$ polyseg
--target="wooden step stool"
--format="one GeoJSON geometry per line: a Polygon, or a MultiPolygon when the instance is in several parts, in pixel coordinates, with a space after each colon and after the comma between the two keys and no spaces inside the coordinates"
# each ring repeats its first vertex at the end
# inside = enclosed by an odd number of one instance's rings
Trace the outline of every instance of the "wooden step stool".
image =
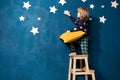
{"type": "Polygon", "coordinates": [[[72,78],[72,80],[76,80],[76,75],[85,75],[85,80],[88,80],[88,75],[91,75],[92,76],[92,80],[95,80],[95,76],[94,72],[96,72],[94,70],[90,70],[89,68],[88,61],[88,55],[77,55],[73,56],[70,56],[69,67],[68,76],[68,80],[71,80],[71,73],[73,75],[72,78]],[[76,63],[77,59],[78,61],[79,59],[81,64],[82,59],[83,60],[85,61],[85,70],[84,72],[81,66],[83,65],[80,64],[80,67],[81,68],[76,68],[76,63]]]}

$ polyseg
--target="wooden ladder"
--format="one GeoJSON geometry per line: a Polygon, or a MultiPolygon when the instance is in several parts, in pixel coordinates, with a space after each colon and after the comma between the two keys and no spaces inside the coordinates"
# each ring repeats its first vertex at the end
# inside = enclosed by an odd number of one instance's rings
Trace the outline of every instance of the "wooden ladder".
{"type": "Polygon", "coordinates": [[[85,80],[88,80],[88,75],[91,75],[92,76],[92,80],[95,80],[95,71],[90,69],[89,70],[88,59],[88,55],[77,55],[73,56],[70,56],[69,63],[69,67],[68,76],[68,80],[71,80],[72,77],[72,79],[73,80],[76,80],[76,76],[79,75],[85,75],[85,80]],[[76,68],[76,64],[77,60],[80,60],[80,68],[76,68]],[[85,70],[83,70],[82,64],[83,60],[85,63],[85,70]],[[71,77],[72,74],[74,76],[71,77]]]}

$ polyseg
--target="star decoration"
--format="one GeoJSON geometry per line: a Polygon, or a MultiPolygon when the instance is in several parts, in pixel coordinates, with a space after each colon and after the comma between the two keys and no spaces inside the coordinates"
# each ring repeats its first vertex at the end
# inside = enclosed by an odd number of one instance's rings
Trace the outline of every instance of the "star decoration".
{"type": "Polygon", "coordinates": [[[88,0],[80,0],[84,3],[88,0]]]}
{"type": "Polygon", "coordinates": [[[68,10],[64,10],[64,14],[68,13],[69,11],[68,10]]]}
{"type": "Polygon", "coordinates": [[[105,23],[105,22],[107,19],[103,16],[98,18],[100,19],[100,22],[105,23]]]}
{"type": "Polygon", "coordinates": [[[111,7],[117,8],[118,4],[119,5],[116,1],[116,0],[113,2],[111,0],[111,7]]]}
{"type": "Polygon", "coordinates": [[[67,2],[65,0],[60,0],[59,2],[62,6],[67,2]]]}
{"type": "Polygon", "coordinates": [[[94,7],[94,4],[90,4],[90,8],[93,9],[94,9],[95,5],[94,7]]]}
{"type": "Polygon", "coordinates": [[[24,6],[23,4],[23,8],[26,8],[28,11],[29,7],[31,7],[30,2],[29,4],[29,0],[28,2],[23,2],[24,6]]]}
{"type": "Polygon", "coordinates": [[[103,5],[101,5],[101,8],[105,8],[105,6],[103,5]]]}
{"type": "Polygon", "coordinates": [[[38,17],[37,20],[41,20],[41,17],[38,17]]]}
{"type": "Polygon", "coordinates": [[[20,21],[24,21],[25,17],[23,16],[21,16],[19,17],[20,21]]]}
{"type": "Polygon", "coordinates": [[[39,33],[38,28],[32,27],[32,29],[33,30],[29,31],[33,33],[33,35],[37,35],[35,34],[39,33]]]}
{"type": "Polygon", "coordinates": [[[92,19],[93,18],[89,18],[90,22],[92,19]]]}
{"type": "Polygon", "coordinates": [[[54,13],[55,15],[55,13],[57,10],[58,9],[54,6],[52,7],[50,7],[50,12],[54,13]]]}

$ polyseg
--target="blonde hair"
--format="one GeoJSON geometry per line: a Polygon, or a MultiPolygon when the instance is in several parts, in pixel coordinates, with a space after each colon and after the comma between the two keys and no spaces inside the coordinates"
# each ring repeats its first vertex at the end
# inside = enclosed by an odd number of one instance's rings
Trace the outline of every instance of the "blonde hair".
{"type": "Polygon", "coordinates": [[[77,9],[78,12],[80,16],[79,17],[79,18],[88,20],[89,18],[89,13],[87,8],[81,7],[77,9]]]}

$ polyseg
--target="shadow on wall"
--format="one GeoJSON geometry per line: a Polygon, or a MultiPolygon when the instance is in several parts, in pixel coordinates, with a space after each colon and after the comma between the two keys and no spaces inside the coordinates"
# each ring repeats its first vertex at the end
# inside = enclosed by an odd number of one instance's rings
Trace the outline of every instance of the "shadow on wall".
{"type": "Polygon", "coordinates": [[[99,63],[98,65],[99,61],[100,53],[102,52],[100,48],[100,43],[101,45],[100,40],[101,23],[99,22],[99,18],[98,18],[91,16],[92,20],[90,21],[89,30],[89,60],[90,68],[94,69],[95,70],[96,80],[106,80],[104,76],[100,73],[99,68],[99,63]]]}

